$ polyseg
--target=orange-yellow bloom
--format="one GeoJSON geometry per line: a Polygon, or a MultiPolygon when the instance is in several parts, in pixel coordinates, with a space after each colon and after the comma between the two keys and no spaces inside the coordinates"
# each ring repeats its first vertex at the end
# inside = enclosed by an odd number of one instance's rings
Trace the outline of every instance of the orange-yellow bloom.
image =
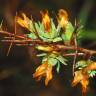
{"type": "Polygon", "coordinates": [[[68,21],[68,15],[66,11],[62,9],[60,9],[58,13],[59,18],[58,19],[58,23],[59,23],[61,27],[65,27],[67,25],[68,21]]]}
{"type": "Polygon", "coordinates": [[[82,93],[85,94],[87,90],[87,87],[89,83],[88,76],[87,74],[83,74],[82,70],[78,71],[76,71],[75,74],[74,81],[73,79],[72,86],[78,85],[76,84],[80,83],[82,86],[82,93]]]}
{"type": "Polygon", "coordinates": [[[91,62],[85,69],[85,71],[94,70],[96,70],[96,62],[91,62]]]}
{"type": "Polygon", "coordinates": [[[84,96],[85,96],[86,90],[87,92],[87,87],[89,83],[89,79],[88,81],[89,77],[88,71],[96,70],[96,62],[91,62],[88,66],[80,70],[75,72],[75,76],[73,82],[72,81],[72,86],[78,85],[76,84],[79,83],[82,85],[82,92],[84,96]]]}
{"type": "Polygon", "coordinates": [[[29,26],[30,20],[24,13],[22,13],[23,19],[19,17],[17,17],[17,23],[21,25],[22,27],[26,28],[30,31],[31,31],[29,26]]]}
{"type": "Polygon", "coordinates": [[[46,32],[49,32],[51,27],[51,21],[49,16],[48,11],[44,12],[42,11],[40,12],[42,16],[42,23],[44,26],[46,32]]]}
{"type": "Polygon", "coordinates": [[[34,78],[37,78],[37,80],[41,80],[42,77],[46,77],[45,80],[45,85],[48,85],[48,83],[52,78],[52,65],[50,63],[49,65],[47,61],[44,62],[44,63],[37,68],[35,73],[33,75],[34,78]]]}

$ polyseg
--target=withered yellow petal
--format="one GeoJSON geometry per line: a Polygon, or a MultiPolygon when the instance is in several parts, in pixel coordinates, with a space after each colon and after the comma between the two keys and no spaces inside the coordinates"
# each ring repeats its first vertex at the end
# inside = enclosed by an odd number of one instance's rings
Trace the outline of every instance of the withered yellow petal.
{"type": "Polygon", "coordinates": [[[45,85],[48,85],[48,83],[52,78],[52,65],[49,65],[47,60],[46,62],[45,60],[44,64],[40,65],[36,70],[36,71],[33,75],[33,77],[39,79],[37,80],[41,80],[42,77],[45,77],[45,85]]]}
{"type": "Polygon", "coordinates": [[[80,80],[82,81],[80,82],[82,86],[82,93],[86,93],[87,89],[87,87],[89,83],[88,79],[82,79],[84,80],[80,80]]]}
{"type": "Polygon", "coordinates": [[[47,86],[49,81],[51,80],[53,76],[52,75],[52,67],[51,66],[49,67],[48,68],[46,71],[46,75],[45,84],[47,86]]]}
{"type": "Polygon", "coordinates": [[[58,17],[58,22],[61,27],[65,27],[67,25],[68,21],[68,15],[66,11],[62,9],[60,9],[58,13],[59,19],[58,17]]]}
{"type": "Polygon", "coordinates": [[[44,12],[42,11],[40,12],[42,16],[42,23],[44,26],[46,32],[49,32],[51,27],[51,21],[49,16],[48,11],[44,12]]]}

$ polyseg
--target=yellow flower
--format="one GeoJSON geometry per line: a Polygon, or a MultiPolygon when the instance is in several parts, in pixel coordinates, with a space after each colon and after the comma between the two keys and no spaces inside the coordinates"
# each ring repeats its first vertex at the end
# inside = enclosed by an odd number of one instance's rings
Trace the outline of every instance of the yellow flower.
{"type": "Polygon", "coordinates": [[[73,87],[79,83],[82,85],[82,93],[85,94],[87,90],[87,87],[89,83],[88,77],[89,78],[87,74],[83,74],[82,70],[78,71],[76,71],[75,74],[74,81],[73,79],[72,85],[73,87]]]}
{"type": "Polygon", "coordinates": [[[58,13],[59,19],[58,17],[58,22],[60,26],[65,28],[66,24],[67,26],[68,20],[68,15],[66,11],[62,9],[60,9],[58,13]]]}
{"type": "Polygon", "coordinates": [[[44,62],[44,63],[37,68],[35,73],[33,75],[34,78],[37,78],[38,81],[41,80],[42,77],[45,77],[45,85],[48,85],[48,83],[52,78],[53,77],[52,74],[52,65],[47,63],[49,62],[47,61],[44,62]]]}
{"type": "Polygon", "coordinates": [[[80,80],[82,81],[80,82],[82,86],[82,94],[85,94],[87,90],[87,87],[89,83],[89,80],[87,79],[82,79],[84,80],[80,80]]]}
{"type": "Polygon", "coordinates": [[[46,32],[49,32],[51,27],[51,22],[48,12],[48,11],[47,9],[44,13],[43,11],[40,12],[42,16],[42,23],[44,26],[46,32]]]}
{"type": "Polygon", "coordinates": [[[92,62],[83,70],[86,71],[90,71],[88,70],[92,71],[90,70],[96,70],[96,62],[92,62]]]}
{"type": "Polygon", "coordinates": [[[17,17],[17,23],[23,27],[29,29],[27,30],[31,31],[29,26],[30,20],[24,13],[22,13],[23,19],[19,17],[17,17]]]}
{"type": "Polygon", "coordinates": [[[91,62],[88,66],[80,70],[75,72],[75,76],[73,82],[72,81],[72,86],[78,85],[76,84],[79,83],[82,85],[82,92],[84,96],[85,96],[86,90],[87,92],[87,87],[89,83],[89,79],[88,81],[89,77],[88,71],[96,70],[96,62],[91,62]]]}

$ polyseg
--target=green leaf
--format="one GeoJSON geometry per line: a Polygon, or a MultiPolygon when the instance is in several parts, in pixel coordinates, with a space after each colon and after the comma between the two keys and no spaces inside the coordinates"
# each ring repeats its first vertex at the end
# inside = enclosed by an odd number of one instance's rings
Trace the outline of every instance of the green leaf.
{"type": "Polygon", "coordinates": [[[61,26],[58,24],[56,31],[57,32],[60,34],[61,26]]]}
{"type": "Polygon", "coordinates": [[[29,28],[31,32],[35,32],[35,30],[32,20],[30,20],[29,24],[29,28]]]}
{"type": "Polygon", "coordinates": [[[85,61],[87,60],[81,60],[77,62],[75,68],[81,69],[87,66],[94,61],[89,60],[85,61]]]}
{"type": "Polygon", "coordinates": [[[60,32],[61,31],[56,29],[58,28],[56,28],[54,23],[52,18],[51,21],[51,29],[50,34],[51,32],[51,38],[55,38],[59,36],[60,32]]]}
{"type": "Polygon", "coordinates": [[[33,33],[29,33],[31,34],[27,34],[28,37],[32,39],[37,39],[36,35],[33,33]]]}
{"type": "Polygon", "coordinates": [[[79,61],[76,63],[75,69],[76,68],[81,69],[87,66],[87,61],[83,60],[79,61]]]}
{"type": "Polygon", "coordinates": [[[35,26],[39,36],[43,41],[53,41],[51,40],[50,39],[49,37],[50,37],[48,33],[45,32],[43,24],[40,22],[36,23],[35,22],[35,26]]]}
{"type": "Polygon", "coordinates": [[[37,54],[38,57],[42,57],[48,55],[45,53],[40,53],[42,54],[37,54]]]}
{"type": "Polygon", "coordinates": [[[58,74],[60,70],[60,62],[58,62],[57,65],[56,70],[58,74]]]}
{"type": "Polygon", "coordinates": [[[62,56],[58,56],[58,57],[55,58],[58,59],[62,64],[67,65],[66,61],[68,60],[66,59],[62,56]]]}
{"type": "Polygon", "coordinates": [[[56,30],[55,24],[54,23],[52,18],[51,21],[51,28],[52,30],[56,30]]]}
{"type": "Polygon", "coordinates": [[[48,58],[48,64],[52,64],[54,67],[56,65],[58,60],[54,58],[48,58]]]}
{"type": "Polygon", "coordinates": [[[60,37],[55,37],[57,38],[53,39],[53,42],[57,42],[62,41],[62,38],[60,37]]]}
{"type": "Polygon", "coordinates": [[[42,63],[44,63],[47,59],[46,55],[44,58],[43,56],[42,63]]]}
{"type": "Polygon", "coordinates": [[[44,31],[45,33],[44,28],[44,27],[42,23],[41,22],[37,22],[36,24],[35,22],[35,27],[37,32],[38,32],[39,37],[44,41],[47,41],[47,35],[46,37],[44,31]]]}
{"type": "Polygon", "coordinates": [[[56,58],[58,55],[54,53],[51,53],[49,56],[49,58],[56,58]]]}
{"type": "Polygon", "coordinates": [[[40,38],[44,41],[47,42],[52,42],[55,41],[53,42],[61,41],[60,36],[58,40],[54,40],[55,37],[56,39],[59,35],[59,32],[57,30],[53,21],[53,19],[51,19],[51,28],[50,32],[45,32],[43,24],[41,22],[35,23],[35,26],[40,38]]]}
{"type": "Polygon", "coordinates": [[[88,71],[89,75],[89,76],[93,78],[96,74],[96,70],[92,70],[94,71],[88,71]]]}
{"type": "Polygon", "coordinates": [[[70,41],[71,38],[74,31],[74,29],[73,25],[69,22],[66,27],[65,30],[66,31],[61,33],[63,33],[62,36],[63,40],[66,41],[70,41]]]}
{"type": "Polygon", "coordinates": [[[40,29],[40,27],[38,23],[36,23],[34,24],[37,31],[37,33],[40,29]]]}

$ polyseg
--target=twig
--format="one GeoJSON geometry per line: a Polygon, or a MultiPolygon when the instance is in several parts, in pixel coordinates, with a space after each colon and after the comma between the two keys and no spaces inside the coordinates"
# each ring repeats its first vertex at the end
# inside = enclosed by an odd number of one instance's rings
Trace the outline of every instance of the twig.
{"type": "Polygon", "coordinates": [[[57,49],[62,50],[74,50],[78,49],[76,50],[80,51],[84,53],[87,53],[91,55],[96,54],[96,51],[95,50],[91,50],[83,48],[77,46],[77,48],[73,47],[75,46],[67,46],[58,44],[56,45],[57,49]]]}
{"type": "Polygon", "coordinates": [[[73,63],[73,77],[74,75],[75,67],[77,55],[78,54],[77,45],[77,40],[76,39],[77,35],[75,34],[74,38],[74,42],[76,50],[75,53],[73,63]]]}
{"type": "Polygon", "coordinates": [[[67,50],[77,50],[86,54],[90,54],[91,55],[96,54],[96,51],[91,50],[83,48],[77,46],[77,49],[75,46],[71,45],[72,46],[67,46],[63,44],[54,43],[44,42],[40,40],[36,39],[38,40],[32,40],[31,38],[27,38],[27,41],[26,39],[25,41],[26,37],[25,36],[15,35],[15,34],[4,31],[0,31],[1,34],[9,36],[15,36],[15,38],[19,38],[18,39],[14,40],[1,40],[1,42],[4,42],[9,43],[7,42],[11,43],[9,42],[17,43],[22,45],[23,44],[30,44],[39,45],[37,44],[49,46],[54,46],[54,50],[59,51],[60,50],[64,50],[62,51],[67,50]],[[20,39],[21,40],[17,40],[19,39],[20,39]]]}
{"type": "MultiPolygon", "coordinates": [[[[22,43],[25,44],[23,43],[27,44],[26,43],[30,44],[39,45],[54,46],[54,50],[57,51],[64,50],[62,51],[67,50],[77,50],[87,54],[94,55],[92,54],[96,54],[96,51],[83,48],[79,47],[75,48],[74,46],[66,46],[62,44],[55,44],[46,42],[42,42],[39,40],[34,40],[30,39],[32,40],[15,40],[12,42],[22,44],[22,43]]],[[[9,43],[13,41],[11,40],[0,40],[3,42],[8,42],[6,43],[10,42],[9,43]]]]}
{"type": "Polygon", "coordinates": [[[22,43],[20,44],[25,43],[29,43],[34,44],[32,43],[44,45],[45,44],[49,44],[46,42],[42,42],[39,40],[31,40],[33,39],[29,40],[31,39],[23,40],[19,40],[15,39],[14,41],[12,40],[1,40],[1,42],[5,42],[8,43],[12,42],[17,43],[22,43]]]}
{"type": "MultiPolygon", "coordinates": [[[[68,54],[63,54],[63,56],[75,56],[76,53],[70,53],[68,54]]],[[[84,56],[86,54],[82,53],[77,53],[77,56],[84,56]]]]}
{"type": "MultiPolygon", "coordinates": [[[[16,36],[14,37],[20,39],[25,39],[26,37],[22,35],[23,36],[19,35],[16,35],[12,33],[10,33],[6,31],[0,31],[0,34],[10,36],[14,36],[12,37],[16,36]]],[[[29,37],[28,40],[31,40],[29,37]]]]}
{"type": "Polygon", "coordinates": [[[78,24],[75,18],[75,29],[72,35],[73,36],[74,44],[74,45],[76,49],[73,62],[73,77],[74,75],[75,67],[77,55],[78,53],[77,46],[78,48],[77,41],[77,35],[78,31],[77,31],[79,26],[79,22],[78,24]]]}
{"type": "Polygon", "coordinates": [[[14,39],[15,41],[16,29],[16,20],[17,16],[16,18],[17,14],[16,14],[14,22],[15,24],[15,31],[14,35],[13,40],[10,44],[7,52],[7,56],[8,56],[12,47],[13,43],[14,39]]]}

